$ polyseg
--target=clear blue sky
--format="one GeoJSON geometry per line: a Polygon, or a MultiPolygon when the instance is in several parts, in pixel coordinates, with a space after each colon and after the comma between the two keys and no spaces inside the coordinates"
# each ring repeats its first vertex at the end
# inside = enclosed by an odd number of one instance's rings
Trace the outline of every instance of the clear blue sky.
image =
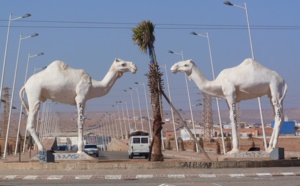
{"type": "MultiPolygon", "coordinates": [[[[169,54],[168,49],[177,52],[182,51],[185,59],[193,59],[208,79],[212,79],[207,39],[190,35],[192,31],[202,34],[209,33],[216,76],[224,68],[236,66],[246,58],[251,57],[246,21],[245,10],[224,5],[222,0],[190,0],[186,1],[156,0],[149,1],[137,0],[90,0],[86,1],[80,0],[0,0],[0,63],[2,67],[6,34],[9,14],[12,13],[15,18],[27,13],[33,14],[27,19],[12,22],[9,43],[5,81],[5,86],[12,87],[14,69],[20,32],[25,36],[35,33],[39,33],[39,37],[23,40],[22,44],[14,105],[20,105],[18,93],[24,81],[25,67],[28,53],[34,54],[44,52],[44,56],[31,58],[30,62],[29,73],[32,74],[34,69],[45,66],[57,59],[65,61],[70,67],[85,69],[95,80],[100,80],[104,77],[115,57],[132,61],[138,66],[138,72],[134,75],[127,73],[118,81],[107,96],[88,101],[87,110],[113,110],[111,105],[118,101],[127,101],[131,108],[130,94],[124,92],[128,87],[139,88],[140,98],[143,110],[145,102],[142,86],[133,85],[135,81],[148,83],[144,74],[148,71],[148,56],[141,53],[138,48],[131,40],[132,34],[131,29],[144,20],[150,20],[156,25],[155,32],[156,40],[155,45],[156,53],[159,64],[167,66],[173,103],[177,108],[188,109],[187,93],[183,74],[171,74],[170,69],[171,65],[181,60],[181,56],[169,54]]],[[[300,1],[296,0],[283,1],[263,0],[252,0],[247,2],[249,17],[252,30],[252,35],[255,58],[263,65],[278,72],[285,80],[288,85],[288,92],[284,104],[287,108],[298,108],[300,104],[299,98],[300,92],[299,84],[300,54],[300,22],[300,1]]],[[[201,98],[194,82],[189,82],[191,98],[194,105],[201,98]]],[[[240,108],[258,108],[257,100],[243,102],[240,108]]],[[[269,101],[265,96],[262,100],[263,109],[271,109],[269,101]]],[[[55,109],[75,111],[75,107],[57,105],[55,109]]],[[[232,3],[243,6],[245,1],[233,0],[232,3]]],[[[220,108],[227,109],[223,100],[220,108]]],[[[138,107],[136,99],[134,108],[138,107]]],[[[165,108],[170,109],[165,103],[165,108]]]]}

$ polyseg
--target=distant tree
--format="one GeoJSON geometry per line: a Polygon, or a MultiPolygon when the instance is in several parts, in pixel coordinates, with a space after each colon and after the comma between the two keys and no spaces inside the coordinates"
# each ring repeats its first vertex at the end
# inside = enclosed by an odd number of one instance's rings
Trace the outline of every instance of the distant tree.
{"type": "Polygon", "coordinates": [[[216,152],[217,154],[221,154],[221,151],[220,144],[217,140],[216,143],[216,152]]]}
{"type": "Polygon", "coordinates": [[[226,150],[227,152],[231,150],[232,146],[231,145],[231,141],[229,137],[227,136],[225,140],[226,142],[226,150]]]}
{"type": "Polygon", "coordinates": [[[203,138],[200,138],[199,141],[201,147],[203,148],[204,146],[204,142],[203,138]]]}

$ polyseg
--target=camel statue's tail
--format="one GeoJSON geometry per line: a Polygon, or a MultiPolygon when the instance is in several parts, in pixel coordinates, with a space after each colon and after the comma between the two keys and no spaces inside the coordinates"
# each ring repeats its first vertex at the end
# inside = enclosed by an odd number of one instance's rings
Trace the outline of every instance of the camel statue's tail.
{"type": "Polygon", "coordinates": [[[25,102],[24,97],[25,86],[23,86],[20,91],[19,94],[21,100],[23,105],[24,105],[24,106],[26,110],[28,115],[29,110],[29,107],[27,103],[25,102]]]}
{"type": "Polygon", "coordinates": [[[287,89],[287,85],[284,81],[284,88],[282,96],[279,101],[280,101],[281,104],[282,102],[285,97],[287,89]]]}

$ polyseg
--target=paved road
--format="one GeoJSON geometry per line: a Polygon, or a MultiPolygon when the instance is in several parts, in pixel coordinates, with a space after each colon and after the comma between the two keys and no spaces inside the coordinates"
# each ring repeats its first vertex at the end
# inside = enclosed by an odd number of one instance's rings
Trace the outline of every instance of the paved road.
{"type": "Polygon", "coordinates": [[[25,180],[5,180],[0,182],[1,185],[20,185],[24,186],[41,185],[46,186],[50,185],[69,186],[94,185],[109,186],[113,186],[117,185],[124,186],[142,186],[140,185],[147,186],[242,186],[270,186],[268,185],[277,186],[299,186],[299,178],[286,178],[274,177],[276,178],[271,177],[271,178],[266,177],[264,178],[223,178],[211,179],[207,178],[203,179],[162,179],[150,180],[146,179],[140,180],[100,180],[102,181],[96,180],[25,180]]]}
{"type": "Polygon", "coordinates": [[[130,159],[128,157],[128,152],[126,151],[101,151],[100,150],[98,159],[103,160],[126,160],[130,159]]]}
{"type": "Polygon", "coordinates": [[[299,186],[300,172],[298,167],[283,168],[259,168],[237,169],[182,169],[149,169],[113,170],[99,170],[95,171],[87,170],[78,171],[74,170],[64,171],[25,170],[0,170],[0,185],[100,185],[114,185],[135,186],[139,185],[152,186],[190,186],[197,185],[232,186],[236,186],[240,185],[247,186],[254,185],[258,186],[263,185],[282,186],[280,185],[291,186],[299,186]]]}

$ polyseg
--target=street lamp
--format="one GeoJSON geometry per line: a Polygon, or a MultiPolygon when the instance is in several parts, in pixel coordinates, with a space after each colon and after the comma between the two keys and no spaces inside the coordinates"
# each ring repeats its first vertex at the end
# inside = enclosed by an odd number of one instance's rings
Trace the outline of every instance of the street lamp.
{"type": "Polygon", "coordinates": [[[38,68],[40,67],[34,67],[34,69],[33,73],[34,75],[37,71],[46,69],[48,67],[46,66],[42,67],[38,68]]]}
{"type": "MultiPolygon", "coordinates": [[[[40,34],[35,33],[29,36],[23,37],[21,32],[20,36],[18,48],[16,63],[15,68],[13,84],[12,92],[11,101],[8,120],[7,135],[8,137],[8,131],[11,120],[11,117],[12,105],[14,97],[15,85],[17,75],[19,59],[20,51],[22,40],[34,37],[36,37],[40,34]]],[[[15,156],[17,152],[17,146],[19,138],[19,129],[18,127],[17,136],[15,150],[15,156]]],[[[7,140],[5,143],[4,156],[6,155],[6,148],[7,140]]]]}
{"type": "Polygon", "coordinates": [[[124,129],[125,129],[124,136],[126,133],[126,139],[128,139],[129,133],[129,132],[130,131],[126,130],[126,126],[124,118],[125,118],[124,109],[122,101],[118,101],[115,103],[119,103],[121,105],[122,113],[122,119],[123,117],[122,121],[123,119],[124,129]]]}
{"type": "Polygon", "coordinates": [[[111,135],[112,137],[112,132],[109,116],[110,115],[107,111],[106,114],[104,117],[105,120],[107,124],[107,129],[108,133],[106,134],[108,134],[108,138],[107,142],[109,142],[109,139],[111,135]]]}
{"type": "Polygon", "coordinates": [[[31,58],[41,56],[45,54],[42,52],[39,53],[35,54],[36,55],[31,55],[29,52],[28,56],[27,61],[25,74],[24,83],[25,84],[27,80],[28,76],[28,69],[29,63],[31,58]]]}
{"type": "Polygon", "coordinates": [[[130,128],[129,115],[127,102],[124,102],[124,103],[126,107],[127,119],[128,129],[130,135],[130,128]]]}
{"type": "MultiPolygon", "coordinates": [[[[187,89],[187,93],[188,97],[189,105],[191,116],[192,123],[194,132],[194,136],[196,137],[196,132],[194,120],[192,108],[189,89],[187,78],[187,76],[185,73],[185,81],[187,89]]],[[[183,61],[184,59],[182,50],[180,53],[174,52],[170,50],[169,53],[179,55],[181,55],[182,59],[183,61]]],[[[197,154],[198,153],[199,153],[198,143],[196,143],[197,154]]]]}
{"type": "MultiPolygon", "coordinates": [[[[171,106],[171,112],[173,127],[174,134],[176,146],[176,150],[179,151],[178,142],[177,136],[175,123],[174,114],[173,108],[171,106]]],[[[166,77],[168,92],[169,100],[172,101],[170,90],[170,88],[169,83],[167,69],[165,64],[163,67],[164,68],[165,68],[166,77]]],[[[173,51],[169,51],[169,52],[173,54],[173,51]]]]}
{"type": "MultiPolygon", "coordinates": [[[[252,41],[251,31],[250,26],[248,14],[248,11],[246,2],[244,2],[244,6],[241,6],[233,4],[229,1],[225,1],[224,4],[230,6],[232,6],[243,9],[245,10],[247,23],[249,39],[250,43],[250,47],[251,51],[252,59],[255,59],[254,54],[253,46],[252,41]]],[[[267,149],[267,145],[265,131],[265,126],[264,124],[262,110],[260,97],[257,97],[258,101],[260,113],[262,127],[264,142],[264,147],[266,151],[267,149]]]]}
{"type": "Polygon", "coordinates": [[[244,7],[242,6],[237,5],[230,3],[232,2],[226,1],[224,3],[225,5],[232,6],[243,9],[245,10],[247,22],[248,30],[249,38],[250,42],[250,46],[252,57],[253,60],[254,58],[254,54],[252,42],[251,32],[249,20],[247,6],[246,2],[244,2],[244,7]]]}
{"type": "Polygon", "coordinates": [[[103,132],[104,140],[105,150],[108,145],[108,136],[109,136],[108,132],[107,123],[105,118],[105,114],[103,115],[102,116],[102,121],[103,125],[102,123],[103,129],[102,128],[103,132]]]}
{"type": "MultiPolygon", "coordinates": [[[[119,109],[118,112],[118,119],[117,119],[117,115],[115,118],[115,124],[116,136],[116,138],[118,134],[119,136],[120,138],[121,136],[120,131],[118,129],[118,125],[116,121],[117,120],[118,120],[120,118],[119,113],[119,109]]],[[[115,105],[112,105],[112,107],[115,107],[115,105]]],[[[120,123],[120,119],[119,122],[120,123]]],[[[118,110],[118,107],[117,108],[118,110]]],[[[121,125],[122,124],[120,124],[120,125],[121,125]]]]}
{"type": "MultiPolygon", "coordinates": [[[[118,104],[115,106],[117,107],[118,115],[119,122],[121,134],[121,139],[125,139],[123,138],[124,136],[123,135],[123,131],[122,127],[120,114],[119,109],[119,108],[118,104]]],[[[116,102],[117,104],[118,102],[116,102]]]]}
{"type": "Polygon", "coordinates": [[[41,114],[42,112],[41,117],[41,121],[39,122],[41,122],[39,130],[39,139],[42,140],[43,132],[44,127],[45,129],[45,115],[47,107],[45,106],[47,106],[47,102],[45,102],[40,105],[42,105],[41,108],[42,108],[41,111],[42,109],[41,114]]]}
{"type": "MultiPolygon", "coordinates": [[[[20,17],[14,18],[12,18],[12,14],[10,14],[8,22],[7,34],[6,39],[5,49],[3,63],[2,70],[2,74],[0,88],[0,98],[2,98],[2,94],[3,84],[5,73],[6,60],[7,56],[8,43],[9,39],[10,27],[12,21],[16,21],[20,19],[26,18],[31,16],[31,14],[26,14],[20,17]]],[[[3,158],[4,159],[5,157],[5,153],[3,158]]],[[[0,104],[1,106],[1,101],[0,104]]]]}
{"type": "Polygon", "coordinates": [[[149,112],[148,105],[147,96],[146,91],[146,87],[145,83],[141,83],[135,82],[135,84],[138,84],[143,86],[144,90],[145,99],[146,105],[147,115],[148,119],[149,131],[150,136],[152,137],[152,133],[151,124],[149,112]]]}
{"type": "MultiPolygon", "coordinates": [[[[210,42],[208,33],[206,31],[206,34],[199,34],[195,32],[191,32],[192,35],[203,37],[207,38],[209,50],[211,66],[212,71],[213,79],[215,79],[215,75],[213,61],[212,55],[210,42]]],[[[217,108],[219,120],[220,130],[222,139],[223,151],[225,155],[226,152],[224,139],[223,130],[221,117],[219,103],[219,99],[216,97],[217,108]]]]}
{"type": "MultiPolygon", "coordinates": [[[[25,84],[27,80],[28,70],[29,63],[31,58],[43,55],[45,54],[41,52],[34,55],[31,55],[29,52],[28,56],[27,61],[25,74],[24,83],[25,84]]],[[[22,101],[20,107],[19,122],[18,126],[20,126],[22,115],[23,108],[22,101]]],[[[26,124],[24,139],[24,144],[25,146],[27,131],[27,121],[26,124]]],[[[25,149],[23,146],[23,151],[24,153],[25,149]]],[[[24,96],[23,94],[22,96],[24,96]]]]}
{"type": "Polygon", "coordinates": [[[137,94],[138,102],[140,117],[142,129],[143,132],[144,130],[143,121],[142,116],[140,103],[139,92],[137,88],[135,88],[137,94]]]}
{"type": "MultiPolygon", "coordinates": [[[[132,107],[133,115],[133,119],[135,126],[135,130],[137,130],[137,126],[135,118],[134,106],[133,102],[132,89],[133,88],[129,88],[130,96],[131,94],[132,107]]],[[[124,90],[124,92],[127,92],[127,90],[124,90]]]]}
{"type": "Polygon", "coordinates": [[[114,118],[114,114],[110,114],[110,119],[112,123],[112,129],[115,139],[117,136],[116,137],[117,133],[114,126],[116,124],[114,118]]]}

